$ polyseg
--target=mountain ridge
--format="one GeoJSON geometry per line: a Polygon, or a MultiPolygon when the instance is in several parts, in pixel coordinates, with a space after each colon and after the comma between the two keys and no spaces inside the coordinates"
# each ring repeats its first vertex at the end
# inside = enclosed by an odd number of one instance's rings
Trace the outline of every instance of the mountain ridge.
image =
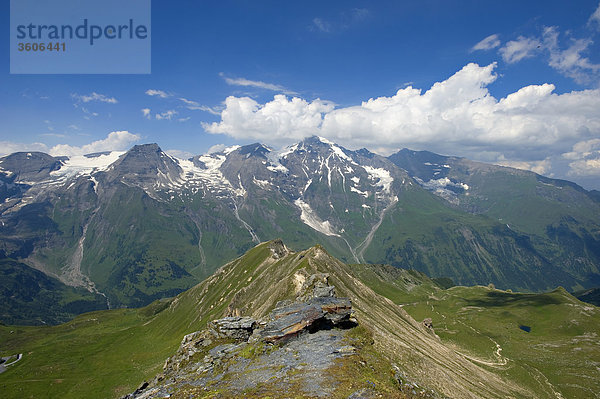
{"type": "Polygon", "coordinates": [[[494,284],[500,288],[539,291],[562,285],[571,290],[595,287],[600,279],[600,203],[584,189],[527,172],[423,152],[404,150],[387,158],[365,150],[351,151],[319,137],[311,137],[277,152],[261,144],[230,147],[222,151],[181,160],[164,153],[157,144],[135,146],[129,152],[60,158],[23,153],[0,158],[0,254],[57,277],[64,283],[106,295],[111,306],[141,306],[192,287],[225,262],[240,255],[260,241],[281,237],[293,248],[303,248],[319,243],[344,261],[358,263],[384,263],[423,271],[434,277],[448,277],[460,284],[494,284]],[[32,165],[15,168],[15,157],[32,165]]]}

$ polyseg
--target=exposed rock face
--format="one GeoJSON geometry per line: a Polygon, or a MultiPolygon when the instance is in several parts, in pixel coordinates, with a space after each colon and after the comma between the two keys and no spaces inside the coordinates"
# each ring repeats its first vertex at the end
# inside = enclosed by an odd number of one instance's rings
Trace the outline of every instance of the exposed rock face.
{"type": "MultiPolygon", "coordinates": [[[[301,269],[302,283],[297,291],[300,295],[295,302],[289,301],[280,302],[264,321],[258,321],[250,317],[230,316],[210,322],[206,330],[195,332],[184,336],[178,351],[166,361],[163,370],[152,382],[145,382],[133,393],[123,398],[129,399],[156,398],[169,397],[183,387],[195,386],[202,390],[206,386],[223,388],[225,392],[233,394],[254,388],[259,384],[268,384],[278,380],[284,389],[290,383],[288,372],[301,373],[293,378],[302,381],[304,393],[311,397],[329,397],[335,387],[322,374],[334,364],[333,360],[356,355],[357,348],[346,341],[344,328],[356,326],[356,321],[352,317],[352,304],[349,298],[338,298],[334,296],[335,289],[327,283],[328,276],[323,274],[308,275],[301,269]],[[251,356],[259,356],[255,362],[251,360],[251,356]],[[224,374],[229,374],[231,378],[223,379],[224,374]],[[273,343],[281,344],[276,346],[266,345],[273,343]],[[264,350],[267,346],[273,349],[264,350]]],[[[284,256],[285,246],[274,244],[273,256],[284,256]]],[[[363,398],[372,398],[361,393],[363,398]]]]}
{"type": "Polygon", "coordinates": [[[433,323],[431,318],[426,318],[422,321],[422,325],[427,328],[433,330],[433,323]]]}
{"type": "Polygon", "coordinates": [[[257,321],[249,317],[242,317],[232,316],[212,321],[209,325],[210,330],[213,335],[218,338],[234,338],[232,339],[247,341],[254,331],[258,326],[257,321]]]}
{"type": "Polygon", "coordinates": [[[303,331],[308,331],[319,330],[321,326],[334,325],[338,325],[350,318],[351,307],[349,299],[329,298],[326,304],[323,298],[316,298],[308,303],[294,304],[274,311],[274,320],[268,323],[263,330],[258,331],[258,335],[263,341],[271,343],[290,338],[303,331]]]}
{"type": "Polygon", "coordinates": [[[281,239],[277,239],[272,241],[269,245],[269,249],[270,249],[272,253],[272,257],[276,259],[279,259],[283,257],[289,253],[289,251],[281,239]]]}

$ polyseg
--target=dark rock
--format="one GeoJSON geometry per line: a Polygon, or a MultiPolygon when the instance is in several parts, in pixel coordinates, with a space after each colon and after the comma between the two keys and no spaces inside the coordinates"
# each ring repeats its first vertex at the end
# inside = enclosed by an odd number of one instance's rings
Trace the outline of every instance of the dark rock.
{"type": "Polygon", "coordinates": [[[247,341],[252,334],[254,330],[258,327],[258,323],[253,318],[232,316],[212,321],[209,326],[213,335],[219,338],[234,338],[232,339],[247,341]]]}
{"type": "Polygon", "coordinates": [[[349,396],[348,395],[348,399],[370,399],[380,397],[380,396],[376,391],[372,389],[365,388],[354,392],[349,396]]]}
{"type": "Polygon", "coordinates": [[[289,251],[281,239],[275,239],[269,243],[269,249],[270,249],[272,253],[272,257],[276,259],[279,259],[285,256],[289,253],[289,251]]]}
{"type": "Polygon", "coordinates": [[[274,342],[291,337],[305,330],[312,331],[318,330],[325,326],[335,326],[340,324],[349,320],[352,311],[351,302],[348,298],[320,297],[311,299],[305,303],[297,303],[287,306],[275,309],[271,314],[272,320],[258,333],[260,338],[267,342],[274,342]]]}
{"type": "Polygon", "coordinates": [[[427,328],[432,330],[433,328],[433,323],[431,318],[426,318],[422,321],[422,325],[427,328]]]}

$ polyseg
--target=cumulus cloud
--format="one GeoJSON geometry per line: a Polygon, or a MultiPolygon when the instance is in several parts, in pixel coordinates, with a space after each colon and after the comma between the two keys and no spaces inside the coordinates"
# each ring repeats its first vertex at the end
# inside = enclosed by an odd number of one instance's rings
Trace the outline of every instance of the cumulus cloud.
{"type": "Polygon", "coordinates": [[[484,50],[488,50],[493,49],[500,46],[501,44],[498,34],[492,34],[479,42],[472,47],[471,51],[484,50]]]}
{"type": "Polygon", "coordinates": [[[106,151],[115,151],[128,149],[132,144],[140,140],[142,136],[125,131],[116,131],[108,134],[106,138],[79,147],[66,144],[60,144],[53,147],[47,151],[50,155],[57,156],[63,155],[70,156],[74,156],[106,151]]]}
{"type": "Polygon", "coordinates": [[[144,118],[150,119],[151,117],[151,109],[147,108],[142,108],[144,109],[141,109],[142,114],[144,118]]]}
{"type": "Polygon", "coordinates": [[[171,97],[171,94],[164,92],[166,91],[151,89],[147,89],[149,90],[146,90],[145,94],[149,96],[157,96],[161,98],[166,98],[171,97]]]}
{"type": "Polygon", "coordinates": [[[212,146],[206,151],[206,154],[210,154],[223,151],[224,149],[228,147],[224,144],[216,144],[212,146]]]}
{"type": "Polygon", "coordinates": [[[504,61],[508,63],[515,63],[529,57],[532,57],[541,47],[541,42],[537,39],[520,36],[515,40],[507,42],[499,51],[504,61]]]}
{"type": "Polygon", "coordinates": [[[506,160],[502,155],[499,160],[493,163],[500,165],[514,168],[527,170],[543,175],[550,171],[552,167],[551,161],[549,158],[542,160],[525,162],[527,161],[522,161],[506,160]]]}
{"type": "Polygon", "coordinates": [[[318,99],[310,102],[297,97],[289,99],[284,95],[275,95],[272,101],[262,105],[248,97],[239,97],[229,96],[225,101],[225,108],[221,113],[221,121],[210,124],[203,123],[203,126],[207,132],[215,134],[227,134],[236,138],[245,138],[252,137],[266,142],[291,140],[319,133],[323,120],[323,114],[334,110],[333,104],[318,99]]]}
{"type": "Polygon", "coordinates": [[[92,102],[93,101],[97,101],[107,103],[114,104],[118,103],[117,99],[113,97],[109,97],[103,94],[95,93],[97,92],[92,92],[91,94],[85,95],[80,95],[75,93],[71,95],[73,98],[84,103],[92,102]]]}
{"type": "Polygon", "coordinates": [[[481,66],[470,63],[444,81],[438,82],[425,92],[411,86],[398,90],[395,95],[372,98],[355,106],[336,108],[332,103],[318,99],[311,101],[277,94],[272,101],[261,104],[248,97],[227,97],[219,122],[202,124],[206,131],[215,134],[225,134],[239,139],[260,141],[266,144],[279,145],[287,144],[310,135],[319,135],[351,148],[365,147],[388,154],[402,147],[429,150],[480,159],[479,154],[487,152],[495,154],[492,160],[528,162],[520,167],[547,173],[553,165],[549,158],[558,157],[575,144],[589,137],[600,136],[600,90],[575,91],[558,95],[553,84],[527,86],[500,99],[494,98],[486,88],[498,78],[494,72],[495,64],[481,66]]]}
{"type": "Polygon", "coordinates": [[[190,152],[181,150],[174,149],[170,149],[165,151],[168,154],[176,158],[183,159],[187,159],[191,158],[196,154],[194,154],[190,152]]]}
{"type": "Polygon", "coordinates": [[[573,161],[569,163],[570,169],[568,173],[569,176],[600,176],[600,138],[581,141],[575,144],[570,152],[562,154],[563,158],[573,161]]]}
{"type": "Polygon", "coordinates": [[[18,143],[7,141],[0,141],[0,156],[5,156],[17,152],[48,152],[48,147],[46,144],[37,142],[28,144],[24,143],[18,143]]]}
{"type": "Polygon", "coordinates": [[[74,146],[66,144],[61,144],[50,147],[46,144],[37,142],[28,144],[22,143],[17,143],[5,141],[0,141],[0,155],[7,155],[16,152],[26,152],[35,151],[44,152],[54,156],[78,156],[93,153],[107,151],[115,151],[126,150],[134,143],[140,140],[141,136],[137,134],[133,134],[127,131],[116,131],[108,134],[106,138],[81,146],[74,146]]]}

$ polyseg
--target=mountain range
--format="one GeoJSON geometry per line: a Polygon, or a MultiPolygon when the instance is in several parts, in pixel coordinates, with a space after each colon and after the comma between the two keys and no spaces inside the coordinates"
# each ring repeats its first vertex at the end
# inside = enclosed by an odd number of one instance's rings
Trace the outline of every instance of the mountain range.
{"type": "Polygon", "coordinates": [[[181,160],[164,153],[157,144],[136,145],[127,152],[110,152],[68,157],[54,157],[40,152],[16,153],[0,158],[0,263],[2,303],[0,321],[10,324],[53,324],[67,320],[75,314],[95,309],[144,306],[159,298],[175,296],[211,275],[219,266],[241,255],[260,242],[280,237],[295,251],[320,243],[330,254],[349,264],[385,264],[420,271],[434,278],[448,278],[458,285],[492,284],[501,289],[538,292],[562,286],[571,292],[600,286],[600,194],[567,181],[551,179],[532,172],[471,161],[467,159],[404,149],[386,158],[364,149],[351,151],[320,137],[311,137],[278,151],[261,144],[231,147],[219,152],[181,160]],[[31,306],[31,299],[16,287],[41,287],[38,306],[31,306]]]}

